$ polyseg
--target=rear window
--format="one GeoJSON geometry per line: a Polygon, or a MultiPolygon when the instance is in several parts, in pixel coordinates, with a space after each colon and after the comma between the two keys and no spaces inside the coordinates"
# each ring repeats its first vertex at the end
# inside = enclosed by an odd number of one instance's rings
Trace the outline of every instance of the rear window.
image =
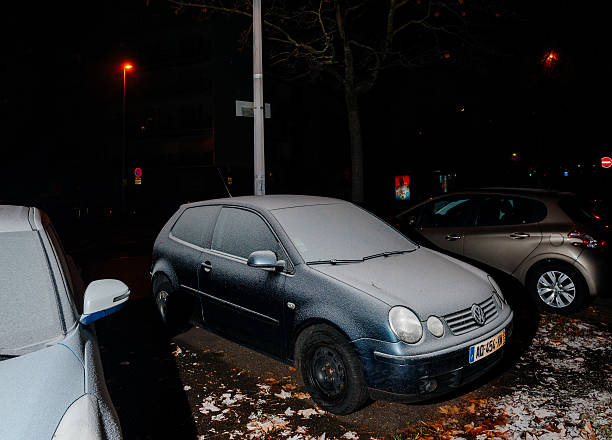
{"type": "Polygon", "coordinates": [[[212,205],[210,206],[203,206],[186,209],[172,228],[172,235],[184,241],[200,247],[205,247],[205,242],[213,227],[220,207],[212,205]]]}
{"type": "Polygon", "coordinates": [[[477,226],[492,226],[515,225],[528,224],[540,222],[546,217],[547,211],[545,205],[540,201],[518,197],[488,196],[482,199],[478,215],[477,226]]]}
{"type": "Polygon", "coordinates": [[[601,200],[595,200],[583,199],[574,196],[572,197],[564,197],[559,201],[559,205],[562,209],[574,222],[582,224],[599,226],[603,224],[609,224],[610,214],[610,207],[601,200]]]}
{"type": "Polygon", "coordinates": [[[63,336],[63,331],[56,291],[43,248],[37,233],[32,231],[16,232],[0,233],[0,305],[0,355],[21,355],[38,348],[42,344],[63,336]]]}

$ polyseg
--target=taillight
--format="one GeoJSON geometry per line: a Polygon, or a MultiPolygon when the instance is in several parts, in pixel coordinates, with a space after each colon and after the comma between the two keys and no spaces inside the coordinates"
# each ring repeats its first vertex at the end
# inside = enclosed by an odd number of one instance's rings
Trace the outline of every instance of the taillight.
{"type": "Polygon", "coordinates": [[[606,243],[603,242],[599,242],[591,236],[587,234],[576,229],[568,233],[568,238],[572,238],[580,241],[572,242],[573,246],[582,246],[590,248],[594,248],[602,246],[606,243]]]}

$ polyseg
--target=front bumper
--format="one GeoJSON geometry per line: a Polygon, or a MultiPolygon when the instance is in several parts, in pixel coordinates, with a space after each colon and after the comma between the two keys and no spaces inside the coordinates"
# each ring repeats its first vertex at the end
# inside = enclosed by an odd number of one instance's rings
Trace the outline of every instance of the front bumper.
{"type": "Polygon", "coordinates": [[[411,402],[429,399],[448,393],[480,377],[492,368],[501,360],[505,347],[474,363],[469,364],[469,346],[481,342],[506,329],[506,344],[512,332],[512,314],[507,320],[493,331],[455,349],[413,356],[401,356],[385,354],[383,346],[387,344],[381,341],[365,340],[358,340],[353,343],[361,359],[367,384],[371,398],[378,400],[389,400],[411,402]]]}

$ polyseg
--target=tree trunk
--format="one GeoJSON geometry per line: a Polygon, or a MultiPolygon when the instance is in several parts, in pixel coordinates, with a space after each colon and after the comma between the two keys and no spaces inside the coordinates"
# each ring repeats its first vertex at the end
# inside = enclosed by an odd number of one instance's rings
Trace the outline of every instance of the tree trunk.
{"type": "Polygon", "coordinates": [[[347,86],[345,89],[345,97],[348,120],[348,126],[350,138],[351,168],[351,199],[355,202],[364,202],[364,186],[363,163],[363,151],[360,121],[359,108],[357,96],[354,91],[347,86]]]}

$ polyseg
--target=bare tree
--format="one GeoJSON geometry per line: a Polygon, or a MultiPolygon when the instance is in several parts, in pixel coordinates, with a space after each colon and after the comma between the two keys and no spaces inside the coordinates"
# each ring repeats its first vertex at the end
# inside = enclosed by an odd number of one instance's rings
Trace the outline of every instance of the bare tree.
{"type": "MultiPolygon", "coordinates": [[[[330,77],[344,94],[351,148],[351,168],[352,200],[359,202],[364,200],[363,150],[359,104],[359,98],[373,87],[383,70],[394,67],[415,68],[434,61],[453,61],[454,55],[450,48],[470,46],[467,19],[471,13],[462,0],[306,0],[302,1],[268,0],[263,4],[264,36],[269,43],[266,48],[272,64],[281,66],[295,77],[330,77]]],[[[208,13],[223,13],[251,17],[252,5],[251,0],[168,0],[179,9],[199,8],[208,13]]],[[[243,37],[248,38],[248,30],[243,37]]]]}

